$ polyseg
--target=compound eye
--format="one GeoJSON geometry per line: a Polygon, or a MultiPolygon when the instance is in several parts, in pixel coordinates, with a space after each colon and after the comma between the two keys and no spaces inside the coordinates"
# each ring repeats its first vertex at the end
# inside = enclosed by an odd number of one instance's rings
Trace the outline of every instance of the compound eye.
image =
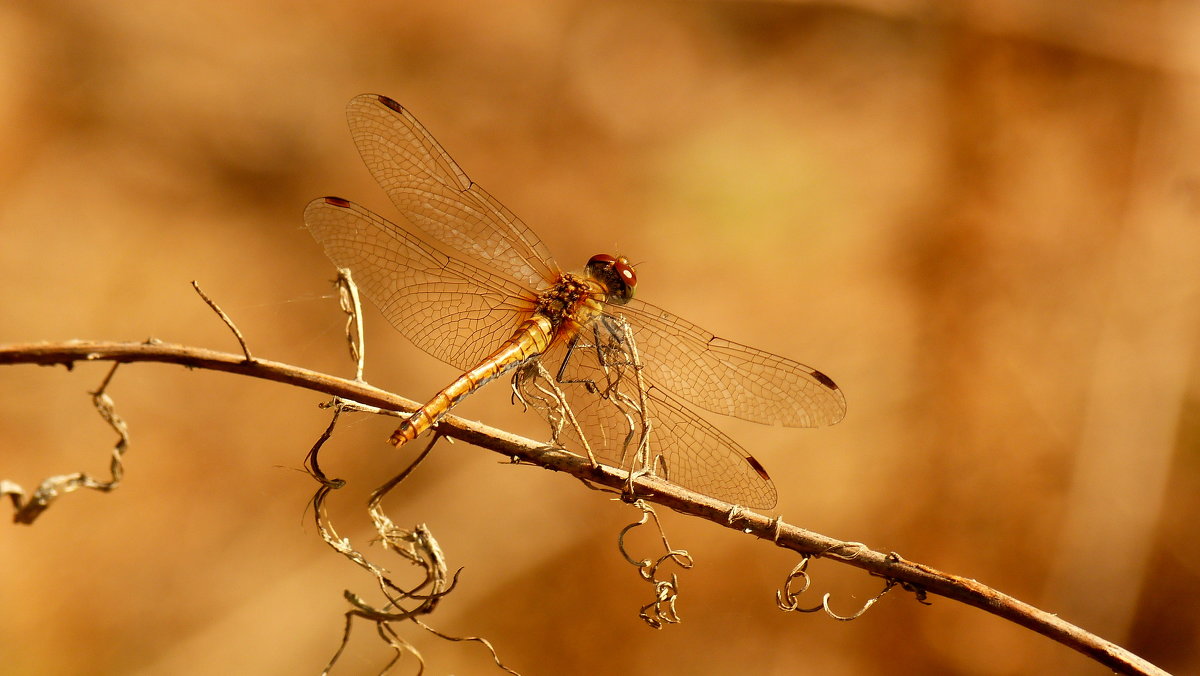
{"type": "Polygon", "coordinates": [[[622,304],[633,298],[636,281],[636,275],[628,259],[622,256],[618,258],[608,254],[598,254],[591,257],[588,262],[587,269],[590,275],[604,284],[611,302],[622,304]]]}
{"type": "Polygon", "coordinates": [[[615,271],[623,283],[631,289],[636,286],[637,280],[636,274],[632,266],[625,257],[621,257],[614,260],[613,266],[615,271]]]}

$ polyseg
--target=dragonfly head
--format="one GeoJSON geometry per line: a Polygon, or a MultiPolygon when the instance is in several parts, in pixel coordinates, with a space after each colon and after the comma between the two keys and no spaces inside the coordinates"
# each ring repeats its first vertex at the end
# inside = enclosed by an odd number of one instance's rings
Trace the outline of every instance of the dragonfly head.
{"type": "Polygon", "coordinates": [[[599,282],[606,290],[609,302],[623,304],[632,299],[637,280],[635,272],[628,259],[622,256],[615,257],[607,254],[597,254],[588,261],[586,269],[590,277],[599,282]]]}

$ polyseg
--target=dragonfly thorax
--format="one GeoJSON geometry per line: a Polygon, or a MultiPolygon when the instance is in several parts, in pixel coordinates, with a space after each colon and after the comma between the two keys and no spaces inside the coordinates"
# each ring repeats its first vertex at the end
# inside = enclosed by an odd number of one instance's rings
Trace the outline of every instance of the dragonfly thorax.
{"type": "Polygon", "coordinates": [[[556,328],[569,319],[580,318],[580,314],[592,314],[585,309],[587,305],[596,305],[596,300],[603,300],[604,292],[595,281],[573,274],[567,273],[561,275],[555,284],[538,295],[534,309],[535,313],[547,317],[556,328]]]}

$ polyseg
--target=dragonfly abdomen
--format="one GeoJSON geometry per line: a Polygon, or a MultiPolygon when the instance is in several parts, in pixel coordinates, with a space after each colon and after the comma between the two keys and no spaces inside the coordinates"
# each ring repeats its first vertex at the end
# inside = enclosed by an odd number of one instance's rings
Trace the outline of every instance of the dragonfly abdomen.
{"type": "Polygon", "coordinates": [[[554,322],[538,313],[521,324],[510,338],[479,364],[439,392],[427,403],[415,412],[392,433],[389,442],[397,446],[413,440],[447,414],[450,408],[488,382],[541,355],[549,346],[554,334],[554,322]]]}

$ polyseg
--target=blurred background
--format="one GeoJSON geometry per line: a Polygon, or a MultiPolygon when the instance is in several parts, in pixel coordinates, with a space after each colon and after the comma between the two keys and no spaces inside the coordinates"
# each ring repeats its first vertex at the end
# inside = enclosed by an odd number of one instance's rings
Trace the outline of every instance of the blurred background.
{"type": "MultiPolygon", "coordinates": [[[[848,0],[824,2],[175,2],[20,0],[0,5],[0,342],[157,339],[236,352],[233,338],[188,286],[194,278],[234,317],[258,356],[350,376],[330,265],[300,219],[308,199],[334,193],[396,216],[357,158],[342,107],[359,92],[384,93],[409,107],[473,177],[527,222],[570,269],[597,252],[623,252],[639,264],[639,295],[726,337],[798,359],[831,375],[847,393],[849,416],[832,429],[787,430],[716,420],[772,471],[787,521],[979,580],[1075,623],[1178,673],[1200,672],[1200,427],[1197,359],[1200,334],[1200,9],[1188,1],[848,0]]],[[[316,485],[298,469],[328,419],[319,394],[225,375],[145,363],[121,368],[109,391],[132,433],[125,484],[113,494],[73,493],[31,526],[0,525],[0,674],[315,674],[338,647],[346,587],[368,595],[373,582],[321,543],[305,505],[316,485]]],[[[616,551],[617,531],[638,514],[573,481],[458,443],[441,447],[387,506],[397,524],[428,523],[463,579],[429,622],[449,634],[487,636],[505,662],[525,674],[1108,673],[1076,653],[987,613],[935,597],[928,608],[897,590],[855,623],[779,612],[772,596],[797,557],[710,524],[664,514],[669,535],[698,562],[680,578],[682,624],[656,633],[636,618],[652,593],[616,551]]],[[[88,403],[108,365],[0,368],[0,475],[32,490],[44,476],[84,470],[104,477],[113,436],[88,403]]],[[[366,494],[406,460],[383,443],[394,422],[362,415],[346,420],[325,452],[324,468],[352,485],[332,500],[340,532],[367,548],[366,494]]],[[[456,373],[410,346],[372,310],[368,313],[367,380],[414,399],[425,399],[456,373]]],[[[881,581],[828,561],[813,562],[811,604],[830,591],[834,609],[848,615],[879,590],[881,581]]],[[[497,673],[484,650],[399,626],[437,673],[497,673]]],[[[466,403],[459,413],[544,439],[544,425],[510,406],[504,383],[466,403]]],[[[335,673],[376,673],[390,654],[362,624],[335,673]]]]}

